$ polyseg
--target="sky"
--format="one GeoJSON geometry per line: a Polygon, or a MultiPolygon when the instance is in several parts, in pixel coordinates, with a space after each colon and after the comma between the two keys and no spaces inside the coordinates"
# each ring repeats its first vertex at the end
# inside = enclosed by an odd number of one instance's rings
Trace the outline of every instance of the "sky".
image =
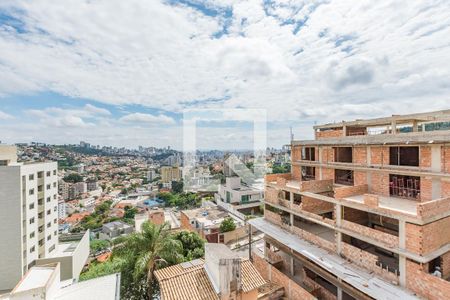
{"type": "Polygon", "coordinates": [[[130,147],[149,146],[183,148],[183,116],[192,111],[227,111],[219,120],[212,118],[198,123],[196,139],[198,148],[213,149],[250,149],[254,142],[252,110],[259,109],[267,119],[267,146],[280,147],[290,141],[289,129],[292,125],[295,139],[309,139],[313,137],[312,125],[317,124],[450,108],[450,1],[417,0],[399,1],[377,0],[258,1],[232,0],[85,0],[43,1],[0,0],[0,141],[10,143],[35,141],[60,144],[84,141],[94,144],[130,147]]]}

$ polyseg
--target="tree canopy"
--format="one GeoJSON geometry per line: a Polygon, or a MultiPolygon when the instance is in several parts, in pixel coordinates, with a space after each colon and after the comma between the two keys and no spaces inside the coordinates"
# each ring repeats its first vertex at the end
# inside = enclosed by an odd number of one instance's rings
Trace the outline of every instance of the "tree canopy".
{"type": "Polygon", "coordinates": [[[233,219],[234,218],[228,217],[222,221],[220,226],[220,230],[222,233],[232,231],[236,229],[236,225],[233,219]]]}

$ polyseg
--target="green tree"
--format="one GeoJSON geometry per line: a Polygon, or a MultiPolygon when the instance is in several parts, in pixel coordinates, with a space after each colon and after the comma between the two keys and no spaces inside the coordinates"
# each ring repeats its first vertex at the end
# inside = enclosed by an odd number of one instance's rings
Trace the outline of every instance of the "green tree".
{"type": "Polygon", "coordinates": [[[236,229],[236,225],[233,219],[234,218],[228,217],[222,221],[220,226],[220,230],[222,233],[232,231],[236,229]]]}
{"type": "Polygon", "coordinates": [[[175,193],[182,193],[183,191],[183,189],[184,185],[182,181],[172,181],[172,191],[175,193]]]}
{"type": "Polygon", "coordinates": [[[64,181],[67,182],[75,183],[83,181],[83,177],[80,174],[76,173],[71,173],[63,178],[64,181]]]}
{"type": "Polygon", "coordinates": [[[92,253],[95,253],[102,250],[107,249],[110,245],[110,243],[106,240],[92,240],[90,243],[90,248],[92,253]]]}
{"type": "Polygon", "coordinates": [[[113,250],[113,259],[119,258],[125,262],[121,270],[124,278],[124,293],[123,298],[128,299],[152,299],[154,288],[154,280],[153,273],[155,269],[164,266],[178,263],[183,260],[183,252],[182,243],[170,234],[170,226],[167,222],[162,225],[156,225],[146,221],[142,226],[142,232],[136,232],[115,241],[115,246],[113,250]],[[147,298],[142,298],[142,282],[146,282],[147,294],[147,298]]]}
{"type": "Polygon", "coordinates": [[[133,207],[125,206],[124,209],[125,210],[124,214],[124,218],[127,219],[134,219],[135,215],[138,211],[137,208],[133,207]]]}
{"type": "Polygon", "coordinates": [[[205,240],[202,239],[199,234],[195,232],[185,231],[181,231],[174,234],[174,238],[178,240],[182,243],[184,260],[187,261],[203,257],[204,255],[204,248],[205,240]]]}

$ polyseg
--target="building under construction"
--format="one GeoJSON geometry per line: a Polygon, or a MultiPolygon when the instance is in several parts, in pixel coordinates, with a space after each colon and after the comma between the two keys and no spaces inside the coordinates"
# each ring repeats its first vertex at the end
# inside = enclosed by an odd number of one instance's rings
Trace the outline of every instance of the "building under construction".
{"type": "MultiPolygon", "coordinates": [[[[265,218],[252,219],[249,223],[265,233],[265,245],[262,256],[273,272],[269,272],[267,280],[281,281],[287,295],[295,299],[294,291],[299,289],[318,299],[448,299],[450,290],[450,175],[450,110],[395,116],[366,120],[359,120],[314,126],[315,140],[291,141],[292,173],[267,175],[265,180],[265,218]]],[[[261,265],[261,257],[256,257],[255,265],[261,265]]]]}

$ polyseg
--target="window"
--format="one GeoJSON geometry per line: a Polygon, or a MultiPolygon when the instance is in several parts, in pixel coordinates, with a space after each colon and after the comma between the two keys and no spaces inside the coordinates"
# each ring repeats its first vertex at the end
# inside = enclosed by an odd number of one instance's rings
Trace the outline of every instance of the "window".
{"type": "Polygon", "coordinates": [[[302,150],[302,160],[315,161],[315,148],[313,147],[303,147],[302,150]]]}
{"type": "Polygon", "coordinates": [[[35,231],[31,232],[29,236],[30,238],[31,239],[35,237],[35,232],[33,232],[35,231]]]}
{"type": "Polygon", "coordinates": [[[38,199],[38,205],[43,205],[43,199],[38,199]]]}
{"type": "Polygon", "coordinates": [[[44,244],[44,239],[41,239],[41,241],[40,239],[38,243],[40,247],[41,246],[44,244]]]}
{"type": "Polygon", "coordinates": [[[29,209],[31,209],[29,210],[34,209],[35,205],[36,204],[33,203],[29,204],[29,209]]]}
{"type": "Polygon", "coordinates": [[[30,174],[29,177],[30,182],[32,180],[34,180],[34,174],[30,174]]]}
{"type": "Polygon", "coordinates": [[[55,224],[57,223],[57,219],[55,218],[53,221],[54,225],[55,224]]]}
{"type": "Polygon", "coordinates": [[[391,174],[389,177],[389,185],[390,195],[404,198],[415,199],[420,199],[420,177],[413,176],[393,175],[391,174]]]}
{"type": "Polygon", "coordinates": [[[54,233],[55,237],[57,235],[57,231],[55,229],[54,233]]]}
{"type": "Polygon", "coordinates": [[[30,248],[30,253],[33,253],[35,250],[35,246],[34,246],[30,248]]]}
{"type": "Polygon", "coordinates": [[[46,202],[50,202],[51,201],[51,197],[47,197],[46,202]]]}
{"type": "Polygon", "coordinates": [[[49,252],[53,252],[51,251],[55,250],[55,245],[53,245],[49,248],[49,252]]]}
{"type": "Polygon", "coordinates": [[[47,241],[51,240],[51,235],[48,235],[47,237],[47,241]]]}
{"type": "Polygon", "coordinates": [[[47,224],[47,228],[51,227],[51,222],[48,222],[47,224]]]}
{"type": "Polygon", "coordinates": [[[43,218],[43,212],[39,212],[41,213],[38,213],[38,218],[41,219],[43,218]]]}
{"type": "Polygon", "coordinates": [[[51,213],[51,209],[47,210],[47,215],[50,215],[51,213]]]}
{"type": "Polygon", "coordinates": [[[352,161],[352,147],[335,147],[334,150],[334,161],[336,162],[351,163],[352,161]]]}
{"type": "Polygon", "coordinates": [[[51,176],[51,172],[49,171],[47,171],[46,174],[47,177],[50,177],[51,176]]]}
{"type": "Polygon", "coordinates": [[[405,147],[390,147],[390,165],[407,166],[419,166],[419,147],[407,146],[403,146],[405,147]]]}
{"type": "Polygon", "coordinates": [[[228,190],[226,193],[226,202],[229,203],[231,202],[231,194],[228,190]]]}
{"type": "Polygon", "coordinates": [[[30,189],[29,191],[29,195],[34,195],[34,189],[30,189]]]}
{"type": "Polygon", "coordinates": [[[38,230],[40,233],[43,232],[44,228],[43,230],[43,226],[40,226],[38,229],[38,230]]]}
{"type": "Polygon", "coordinates": [[[47,184],[46,188],[48,191],[51,187],[51,185],[49,184],[47,184]]]}
{"type": "Polygon", "coordinates": [[[335,172],[335,183],[337,184],[348,185],[352,185],[354,184],[353,171],[351,170],[340,170],[336,169],[335,172]]]}
{"type": "Polygon", "coordinates": [[[57,171],[55,170],[53,170],[53,175],[56,175],[57,173],[57,171]]]}
{"type": "Polygon", "coordinates": [[[54,209],[55,213],[57,210],[57,206],[55,206],[54,209]]]}
{"type": "Polygon", "coordinates": [[[53,199],[56,199],[57,197],[55,193],[53,196],[53,199]]]}
{"type": "Polygon", "coordinates": [[[55,187],[56,189],[57,184],[55,181],[53,184],[54,189],[55,187]]]}
{"type": "Polygon", "coordinates": [[[42,172],[38,172],[38,178],[42,178],[43,176],[43,172],[41,171],[42,172]]]}
{"type": "Polygon", "coordinates": [[[29,220],[29,224],[34,224],[35,222],[35,218],[33,217],[29,220]]]}
{"type": "Polygon", "coordinates": [[[42,192],[43,190],[43,185],[39,185],[38,188],[38,192],[42,192]]]}
{"type": "Polygon", "coordinates": [[[244,203],[248,203],[250,199],[250,196],[248,195],[242,195],[241,198],[241,202],[244,203]]]}

